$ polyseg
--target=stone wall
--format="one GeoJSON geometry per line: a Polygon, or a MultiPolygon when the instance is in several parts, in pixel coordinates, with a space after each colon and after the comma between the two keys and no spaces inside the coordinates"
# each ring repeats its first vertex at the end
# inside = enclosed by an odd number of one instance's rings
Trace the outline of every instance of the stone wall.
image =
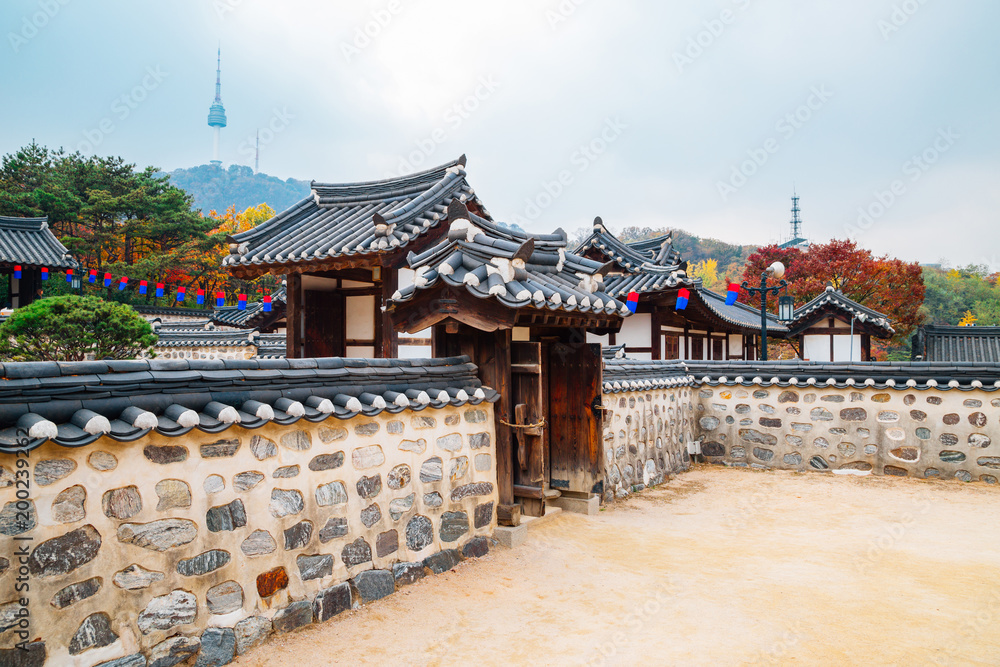
{"type": "Polygon", "coordinates": [[[875,474],[925,478],[938,477],[995,483],[1000,475],[1000,450],[995,442],[1000,436],[1000,397],[980,389],[962,390],[955,388],[880,388],[860,385],[856,387],[792,386],[771,386],[760,381],[756,386],[731,385],[703,386],[696,392],[697,436],[701,441],[701,453],[710,461],[734,466],[832,472],[843,474],[875,474]]]}
{"type": "Polygon", "coordinates": [[[479,404],[311,422],[301,420],[287,427],[271,422],[256,431],[235,425],[214,435],[196,429],[174,439],[152,432],[129,444],[103,437],[87,447],[64,448],[49,441],[24,456],[0,455],[0,665],[92,665],[111,661],[115,665],[168,667],[198,655],[197,665],[219,665],[265,641],[269,635],[327,619],[347,609],[381,597],[432,572],[448,570],[462,557],[483,555],[495,525],[496,481],[492,404],[479,404]],[[29,653],[12,648],[18,641],[19,598],[27,596],[30,614],[29,653]],[[18,517],[16,474],[31,471],[25,514],[18,517]],[[15,592],[19,568],[27,573],[28,593],[15,592]],[[19,561],[14,552],[23,545],[31,553],[19,561]]]}
{"type": "Polygon", "coordinates": [[[623,498],[636,491],[663,483],[669,476],[688,469],[690,462],[688,446],[692,438],[694,416],[693,393],[689,385],[640,391],[606,391],[603,396],[604,418],[603,444],[604,464],[604,501],[623,498]]]}
{"type": "Polygon", "coordinates": [[[218,346],[154,346],[153,350],[157,358],[164,359],[190,359],[203,360],[226,359],[251,359],[257,357],[257,347],[253,345],[233,345],[227,346],[222,345],[218,346]]]}

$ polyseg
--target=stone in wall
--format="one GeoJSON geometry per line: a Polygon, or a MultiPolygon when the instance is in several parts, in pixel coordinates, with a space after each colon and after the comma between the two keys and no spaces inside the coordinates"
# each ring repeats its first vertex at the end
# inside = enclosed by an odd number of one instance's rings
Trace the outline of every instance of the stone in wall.
{"type": "Polygon", "coordinates": [[[457,502],[467,497],[486,495],[491,495],[495,486],[490,482],[476,482],[456,487],[451,493],[451,498],[452,502],[457,502]]]}
{"type": "Polygon", "coordinates": [[[277,468],[272,474],[272,478],[281,479],[294,477],[300,474],[300,465],[291,465],[277,468]]]}
{"type": "Polygon", "coordinates": [[[155,583],[164,579],[164,573],[145,569],[141,566],[137,564],[131,564],[114,575],[113,580],[114,584],[120,588],[128,590],[137,590],[146,588],[155,583]]]}
{"type": "Polygon", "coordinates": [[[421,454],[426,450],[426,440],[422,439],[416,440],[402,440],[397,448],[402,451],[408,451],[421,454]]]}
{"type": "Polygon", "coordinates": [[[347,519],[340,517],[333,517],[328,520],[326,524],[319,534],[319,538],[322,543],[326,543],[336,538],[346,536],[348,533],[347,519]]]}
{"type": "Polygon", "coordinates": [[[76,462],[70,459],[51,459],[39,461],[35,465],[33,482],[40,486],[49,486],[64,478],[73,472],[77,466],[76,462]]]}
{"type": "Polygon", "coordinates": [[[118,461],[114,455],[107,452],[98,450],[91,453],[88,457],[88,464],[95,470],[103,472],[113,470],[117,467],[118,461]]]}
{"type": "Polygon", "coordinates": [[[241,442],[239,438],[218,440],[214,443],[200,445],[200,453],[203,458],[222,458],[235,456],[241,446],[241,442]]]}
{"type": "Polygon", "coordinates": [[[330,454],[321,454],[311,459],[308,465],[309,470],[314,471],[320,471],[337,469],[344,464],[345,456],[343,451],[330,454]]]}
{"type": "Polygon", "coordinates": [[[175,479],[164,479],[157,483],[154,489],[158,497],[157,511],[164,511],[176,508],[186,508],[191,506],[192,499],[190,489],[187,483],[181,480],[175,479]]]}
{"type": "Polygon", "coordinates": [[[286,551],[299,549],[305,547],[311,539],[313,530],[313,524],[308,519],[297,523],[283,531],[284,539],[284,548],[286,551]]]}
{"type": "Polygon", "coordinates": [[[264,480],[264,475],[256,471],[246,471],[234,475],[233,480],[233,488],[239,492],[245,492],[251,490],[264,480]]]}
{"type": "Polygon", "coordinates": [[[117,641],[119,636],[112,631],[109,616],[105,613],[95,613],[85,618],[70,641],[68,647],[70,655],[77,655],[89,649],[107,646],[117,641]]]}
{"type": "Polygon", "coordinates": [[[389,505],[389,509],[390,517],[394,520],[398,520],[413,507],[416,495],[412,493],[405,497],[392,500],[389,505]]]}
{"type": "Polygon", "coordinates": [[[217,549],[213,549],[188,559],[177,560],[176,569],[179,574],[186,576],[200,576],[216,570],[225,566],[231,561],[231,555],[226,551],[217,549]]]}
{"type": "Polygon", "coordinates": [[[203,488],[206,494],[210,495],[221,492],[225,489],[225,482],[223,477],[219,475],[214,474],[208,476],[203,483],[203,488]]]}
{"type": "Polygon", "coordinates": [[[204,630],[200,639],[201,645],[195,667],[220,667],[231,662],[235,654],[236,639],[234,630],[230,628],[211,627],[204,630]]]}
{"type": "Polygon", "coordinates": [[[431,521],[428,517],[421,515],[416,515],[408,521],[406,528],[406,537],[407,547],[412,551],[420,551],[433,543],[433,526],[431,521]]]}
{"type": "Polygon", "coordinates": [[[210,613],[216,615],[227,614],[242,608],[244,600],[244,595],[242,587],[235,581],[230,580],[212,587],[206,592],[206,601],[210,613]]]}
{"type": "Polygon", "coordinates": [[[101,536],[92,525],[87,525],[63,535],[43,542],[34,549],[28,558],[29,573],[36,576],[45,577],[66,574],[96,558],[101,546],[101,536]]]}
{"type": "Polygon", "coordinates": [[[324,622],[337,615],[352,608],[353,604],[352,590],[348,581],[321,590],[315,597],[312,604],[313,614],[317,621],[324,622]]]}
{"type": "Polygon", "coordinates": [[[385,455],[380,445],[372,445],[354,449],[352,453],[352,462],[355,469],[360,470],[364,470],[382,465],[385,461],[385,455]]]}
{"type": "Polygon", "coordinates": [[[263,556],[274,552],[277,548],[275,541],[268,531],[258,529],[249,535],[241,544],[241,550],[247,557],[263,556]]]}
{"type": "Polygon", "coordinates": [[[210,508],[206,515],[206,527],[212,532],[232,531],[247,524],[247,519],[244,506],[242,500],[236,499],[227,504],[210,508]]]}
{"type": "Polygon", "coordinates": [[[304,451],[310,449],[312,445],[311,438],[308,432],[301,430],[296,430],[282,435],[279,439],[281,445],[293,451],[304,451]]]}
{"type": "Polygon", "coordinates": [[[421,465],[419,476],[420,481],[426,483],[441,481],[443,478],[443,463],[441,458],[436,456],[428,459],[421,465]]]}
{"type": "Polygon", "coordinates": [[[468,471],[468,457],[462,456],[449,460],[449,479],[453,482],[457,481],[465,477],[468,471]]]}
{"type": "Polygon", "coordinates": [[[415,429],[434,429],[437,425],[435,418],[433,417],[421,415],[415,415],[411,417],[411,426],[415,429]]]}
{"type": "Polygon", "coordinates": [[[334,481],[318,486],[315,492],[316,503],[320,506],[327,506],[348,503],[348,498],[346,488],[343,482],[339,481],[334,481]]]}
{"type": "Polygon", "coordinates": [[[490,454],[477,454],[474,458],[474,466],[476,471],[481,472],[487,472],[491,470],[492,466],[492,458],[490,454]]]}
{"type": "Polygon", "coordinates": [[[301,555],[296,558],[296,564],[299,570],[300,578],[304,581],[321,578],[332,574],[334,559],[332,555],[328,554],[323,554],[319,555],[301,555]]]}
{"type": "Polygon", "coordinates": [[[411,478],[411,470],[409,466],[405,464],[400,464],[391,469],[387,476],[387,486],[392,490],[399,490],[410,484],[411,478]]]}
{"type": "Polygon", "coordinates": [[[427,569],[422,562],[404,562],[393,564],[392,569],[394,579],[397,586],[409,585],[426,576],[427,569]]]}
{"type": "Polygon", "coordinates": [[[200,650],[200,640],[195,637],[189,637],[181,635],[177,635],[167,639],[152,647],[149,652],[147,667],[173,667],[193,657],[200,650]]]}
{"type": "Polygon", "coordinates": [[[165,519],[146,523],[126,523],[119,526],[117,533],[118,541],[156,551],[162,551],[189,543],[198,536],[197,526],[192,521],[185,519],[165,519]]]}
{"type": "Polygon", "coordinates": [[[363,538],[359,537],[355,541],[344,546],[342,552],[341,557],[344,564],[348,568],[366,563],[372,561],[372,553],[371,548],[367,541],[363,538]]]}
{"type": "Polygon", "coordinates": [[[361,521],[366,528],[370,528],[382,520],[382,514],[378,504],[374,503],[363,509],[360,514],[361,521]]]}
{"type": "Polygon", "coordinates": [[[474,524],[476,528],[481,528],[489,526],[492,523],[494,503],[490,502],[478,505],[475,510],[475,519],[474,524]]]}
{"type": "Polygon", "coordinates": [[[431,492],[423,495],[423,502],[426,507],[431,508],[439,507],[443,505],[443,499],[439,492],[431,492]]]}
{"type": "Polygon", "coordinates": [[[304,508],[304,501],[301,493],[296,490],[272,489],[269,510],[274,517],[279,518],[300,513],[304,508]]]}
{"type": "Polygon", "coordinates": [[[347,438],[348,434],[347,430],[341,427],[330,427],[324,426],[319,429],[318,434],[322,443],[327,444],[347,438]]]}
{"type": "Polygon", "coordinates": [[[128,519],[139,513],[142,509],[142,501],[137,487],[133,485],[106,491],[102,497],[102,510],[107,517],[122,520],[128,519]]]}
{"type": "Polygon", "coordinates": [[[403,434],[405,426],[402,421],[395,420],[388,422],[387,427],[387,432],[390,434],[403,434]]]}
{"type": "Polygon", "coordinates": [[[0,534],[8,536],[16,536],[33,530],[37,525],[37,514],[34,502],[30,500],[12,501],[6,503],[0,513],[0,534]],[[17,509],[20,502],[22,509],[17,509]]]}
{"type": "Polygon", "coordinates": [[[266,438],[259,436],[252,436],[249,446],[252,453],[257,460],[262,461],[273,457],[277,455],[277,449],[274,442],[266,438]]]}
{"type": "Polygon", "coordinates": [[[95,577],[84,581],[72,584],[61,589],[55,593],[51,600],[51,605],[58,609],[63,609],[75,603],[88,598],[98,593],[101,588],[103,582],[101,577],[95,577]]]}
{"type": "Polygon", "coordinates": [[[359,496],[364,499],[369,499],[375,497],[381,492],[382,486],[380,473],[370,476],[361,476],[356,484],[356,489],[359,496]]]}
{"type": "Polygon", "coordinates": [[[387,570],[367,570],[356,575],[352,580],[353,587],[357,592],[360,599],[364,604],[383,598],[395,592],[395,581],[392,573],[387,570]]]}
{"type": "Polygon", "coordinates": [[[86,497],[86,492],[83,486],[75,485],[60,492],[53,501],[51,511],[53,520],[59,523],[70,523],[82,520],[86,517],[85,505],[86,497]]]}
{"type": "Polygon", "coordinates": [[[389,530],[378,535],[376,539],[376,554],[380,559],[398,551],[398,532],[395,530],[389,530]]]}
{"type": "Polygon", "coordinates": [[[456,415],[446,415],[444,422],[446,426],[454,426],[460,424],[461,420],[460,416],[456,415]]]}
{"type": "Polygon", "coordinates": [[[489,447],[491,444],[491,434],[487,432],[482,432],[469,435],[469,444],[471,449],[475,450],[489,447]]]}
{"type": "Polygon", "coordinates": [[[156,630],[168,630],[176,626],[193,623],[197,614],[197,598],[189,592],[180,589],[176,589],[165,595],[152,598],[137,618],[137,624],[142,634],[148,634],[156,630]]]}
{"type": "Polygon", "coordinates": [[[188,451],[185,447],[178,445],[165,445],[161,446],[149,444],[145,446],[143,452],[145,457],[153,463],[162,464],[168,464],[186,461],[188,457],[188,451]]]}
{"type": "Polygon", "coordinates": [[[471,539],[463,546],[462,553],[463,557],[468,558],[479,558],[487,555],[489,548],[489,542],[487,538],[483,536],[478,536],[471,539]]]}
{"type": "Polygon", "coordinates": [[[234,628],[236,639],[236,646],[237,654],[241,655],[263,644],[272,631],[272,624],[269,618],[261,616],[252,616],[237,622],[234,628]]]}
{"type": "Polygon", "coordinates": [[[424,559],[423,564],[435,574],[440,574],[451,569],[457,565],[461,559],[458,551],[454,549],[449,549],[434,554],[424,559]]]}
{"type": "Polygon", "coordinates": [[[461,435],[457,433],[447,435],[437,438],[436,442],[436,446],[440,449],[449,453],[453,453],[461,450],[463,444],[461,435]]]}
{"type": "Polygon", "coordinates": [[[456,541],[469,532],[469,524],[468,515],[464,512],[445,512],[441,517],[440,538],[443,542],[452,542],[456,541]]]}
{"type": "Polygon", "coordinates": [[[467,409],[464,413],[465,420],[469,423],[484,423],[487,419],[487,414],[485,410],[479,409],[467,409]]]}
{"type": "Polygon", "coordinates": [[[258,593],[261,598],[265,599],[270,597],[279,591],[287,588],[289,581],[287,573],[284,567],[278,567],[258,575],[256,581],[256,585],[258,593]]]}

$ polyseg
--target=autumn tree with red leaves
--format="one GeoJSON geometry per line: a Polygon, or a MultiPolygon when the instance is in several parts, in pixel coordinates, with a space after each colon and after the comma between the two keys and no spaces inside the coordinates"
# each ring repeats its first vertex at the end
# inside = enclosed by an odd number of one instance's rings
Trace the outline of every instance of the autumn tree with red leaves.
{"type": "MultiPolygon", "coordinates": [[[[884,255],[877,257],[851,240],[833,240],[828,243],[812,245],[807,249],[783,248],[773,245],[762,247],[748,259],[742,278],[752,285],[758,285],[761,272],[775,261],[781,261],[786,267],[787,293],[795,299],[796,307],[803,305],[823,292],[829,283],[855,301],[888,317],[896,333],[891,343],[897,345],[906,344],[919,320],[919,309],[924,300],[925,288],[920,265],[884,255]]],[[[739,301],[759,307],[760,297],[741,292],[739,301]]],[[[770,311],[777,313],[777,298],[769,300],[770,311]]]]}

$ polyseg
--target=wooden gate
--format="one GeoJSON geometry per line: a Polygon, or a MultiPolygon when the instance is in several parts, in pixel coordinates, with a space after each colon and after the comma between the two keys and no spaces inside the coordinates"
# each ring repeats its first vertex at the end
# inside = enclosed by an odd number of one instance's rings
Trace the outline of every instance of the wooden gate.
{"type": "Polygon", "coordinates": [[[552,343],[549,352],[549,380],[548,384],[550,465],[549,478],[552,487],[568,494],[601,493],[602,434],[602,361],[600,344],[579,344],[552,343]]]}

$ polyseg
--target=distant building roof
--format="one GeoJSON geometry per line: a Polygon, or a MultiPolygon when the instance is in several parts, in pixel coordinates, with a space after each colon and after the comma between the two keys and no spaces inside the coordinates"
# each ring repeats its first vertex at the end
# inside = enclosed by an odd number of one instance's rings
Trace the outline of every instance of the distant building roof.
{"type": "Polygon", "coordinates": [[[183,329],[165,327],[154,330],[158,337],[155,348],[215,347],[242,347],[255,346],[260,333],[255,329],[228,329],[224,330],[206,329],[183,329]]]}
{"type": "Polygon", "coordinates": [[[54,235],[48,227],[47,217],[35,218],[24,218],[0,216],[0,263],[4,264],[61,269],[78,268],[79,264],[71,255],[68,250],[54,235]]]}
{"type": "Polygon", "coordinates": [[[231,253],[222,263],[236,274],[286,273],[288,268],[309,265],[321,270],[326,266],[339,266],[354,260],[371,260],[383,254],[399,251],[441,224],[451,201],[465,202],[484,215],[488,215],[479,203],[466,180],[465,157],[420,173],[378,181],[347,184],[324,184],[313,182],[311,196],[255,228],[232,236],[231,253]]]}
{"type": "Polygon", "coordinates": [[[245,309],[241,310],[236,306],[225,306],[214,309],[211,314],[212,320],[221,325],[244,328],[251,327],[259,327],[270,318],[279,319],[284,316],[286,301],[286,286],[282,285],[271,294],[272,300],[272,309],[270,313],[264,312],[264,306],[263,302],[246,303],[245,309]]]}
{"type": "Polygon", "coordinates": [[[271,334],[261,334],[257,340],[258,345],[257,358],[284,358],[286,355],[286,333],[273,333],[271,334]]]}
{"type": "Polygon", "coordinates": [[[592,233],[573,250],[575,254],[592,257],[596,253],[616,262],[625,272],[638,273],[644,269],[659,268],[659,274],[668,274],[678,271],[682,272],[686,270],[686,263],[672,245],[672,233],[641,241],[630,243],[623,242],[606,229],[601,218],[597,217],[594,221],[592,233]]]}
{"type": "Polygon", "coordinates": [[[1000,363],[1000,326],[961,326],[927,325],[919,328],[912,340],[912,358],[921,357],[923,361],[936,362],[1000,363]]]}
{"type": "Polygon", "coordinates": [[[891,338],[895,333],[887,316],[864,306],[846,296],[841,292],[828,285],[824,291],[806,304],[796,309],[793,314],[793,319],[789,324],[789,329],[793,335],[804,330],[819,320],[831,314],[842,314],[861,323],[861,328],[880,338],[891,338]]]}

